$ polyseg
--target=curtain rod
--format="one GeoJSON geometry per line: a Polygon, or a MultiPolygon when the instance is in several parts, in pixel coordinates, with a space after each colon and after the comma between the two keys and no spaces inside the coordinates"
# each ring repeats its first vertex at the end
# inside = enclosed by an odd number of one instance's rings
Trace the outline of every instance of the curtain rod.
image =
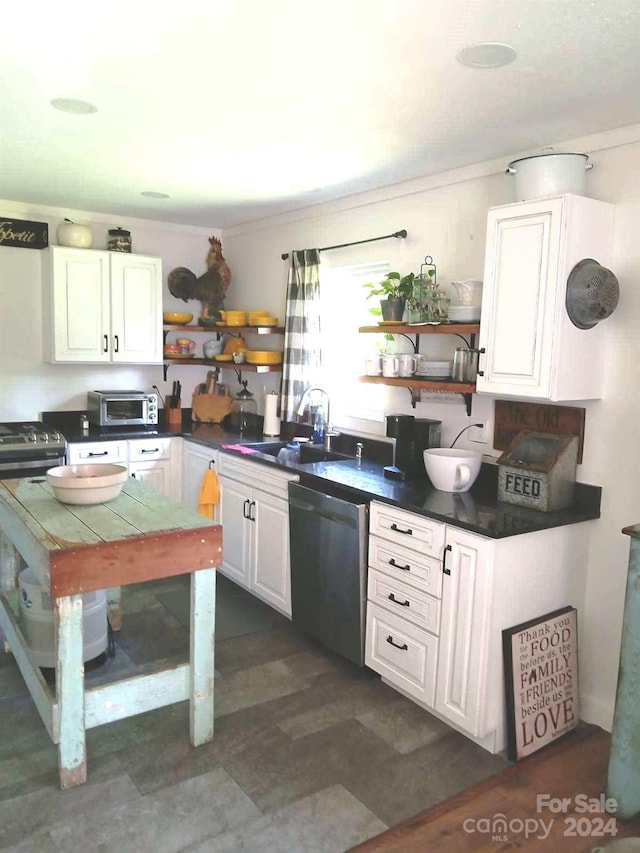
{"type": "MultiPolygon", "coordinates": [[[[380,237],[363,240],[337,245],[322,248],[318,250],[320,252],[352,246],[370,242],[392,238],[407,238],[407,231],[404,229],[393,233],[380,237]]],[[[283,253],[281,257],[284,261],[290,257],[289,253],[283,253]]]]}

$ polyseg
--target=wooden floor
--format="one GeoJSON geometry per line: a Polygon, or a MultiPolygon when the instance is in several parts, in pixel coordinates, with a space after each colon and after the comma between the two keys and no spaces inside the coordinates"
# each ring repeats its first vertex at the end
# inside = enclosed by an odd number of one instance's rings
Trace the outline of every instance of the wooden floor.
{"type": "Polygon", "coordinates": [[[557,853],[590,851],[605,846],[615,839],[640,836],[640,815],[629,821],[616,820],[600,809],[599,799],[605,790],[609,755],[610,735],[598,727],[584,725],[547,749],[508,768],[500,774],[491,778],[352,849],[352,853],[412,853],[471,851],[501,851],[522,849],[557,853]],[[538,809],[538,798],[541,794],[553,798],[568,798],[570,804],[564,811],[558,801],[556,813],[547,808],[538,809]],[[506,829],[495,819],[499,815],[506,820],[506,829]],[[584,807],[585,801],[592,807],[588,812],[584,807]]]}

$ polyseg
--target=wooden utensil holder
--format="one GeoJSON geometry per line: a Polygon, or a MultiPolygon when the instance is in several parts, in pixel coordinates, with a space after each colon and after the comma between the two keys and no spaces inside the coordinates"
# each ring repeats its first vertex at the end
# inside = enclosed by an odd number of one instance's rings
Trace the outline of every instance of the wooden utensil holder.
{"type": "Polygon", "coordinates": [[[173,405],[165,410],[166,412],[166,420],[168,424],[174,425],[182,423],[182,414],[181,401],[180,399],[172,400],[173,405]]]}

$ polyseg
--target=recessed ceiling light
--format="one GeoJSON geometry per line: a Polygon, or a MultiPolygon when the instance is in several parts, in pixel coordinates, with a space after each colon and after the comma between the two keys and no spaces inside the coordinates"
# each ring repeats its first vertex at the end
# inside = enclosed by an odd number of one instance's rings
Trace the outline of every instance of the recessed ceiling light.
{"type": "Polygon", "coordinates": [[[156,191],[141,191],[141,195],[148,198],[165,199],[171,197],[167,193],[156,191]]]}
{"type": "Polygon", "coordinates": [[[489,42],[470,45],[462,49],[457,56],[457,60],[463,65],[476,68],[493,68],[506,65],[514,61],[517,57],[517,53],[515,49],[509,45],[500,43],[493,43],[489,42]]]}
{"type": "Polygon", "coordinates": [[[90,103],[82,100],[65,98],[55,98],[50,103],[54,108],[64,112],[81,115],[91,114],[97,112],[97,107],[90,103]]]}

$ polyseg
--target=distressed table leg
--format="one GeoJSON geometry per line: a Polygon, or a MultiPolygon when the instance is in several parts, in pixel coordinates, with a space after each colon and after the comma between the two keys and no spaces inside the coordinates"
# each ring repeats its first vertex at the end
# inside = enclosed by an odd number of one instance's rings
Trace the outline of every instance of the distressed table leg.
{"type": "Polygon", "coordinates": [[[58,754],[60,785],[63,790],[84,783],[87,777],[84,714],[83,618],[83,603],[81,594],[54,599],[54,615],[57,639],[56,690],[59,712],[59,731],[58,754]]]}
{"type": "Polygon", "coordinates": [[[18,574],[25,564],[21,557],[9,539],[0,532],[0,592],[7,592],[16,589],[18,574]]]}
{"type": "Polygon", "coordinates": [[[190,660],[190,738],[192,745],[196,746],[212,740],[214,729],[214,657],[215,625],[216,569],[204,569],[191,573],[190,660]]]}

